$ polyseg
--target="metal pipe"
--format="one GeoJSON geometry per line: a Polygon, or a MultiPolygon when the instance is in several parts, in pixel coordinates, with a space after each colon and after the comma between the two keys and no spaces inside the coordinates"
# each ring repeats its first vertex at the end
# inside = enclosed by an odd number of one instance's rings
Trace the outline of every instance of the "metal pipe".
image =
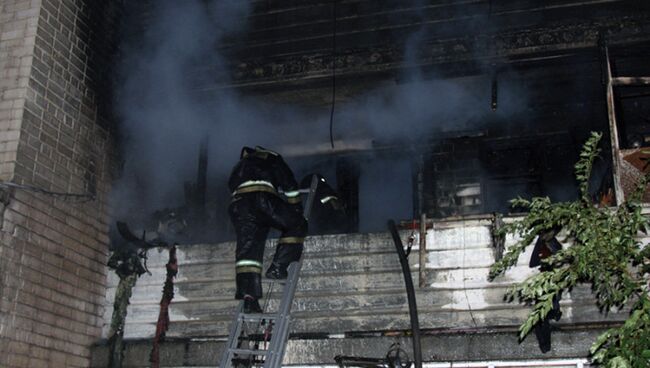
{"type": "Polygon", "coordinates": [[[619,142],[615,108],[612,73],[608,47],[605,47],[606,69],[606,94],[608,115],[610,132],[610,136],[612,155],[612,168],[616,205],[619,206],[624,202],[624,193],[622,189],[620,174],[621,174],[620,165],[619,142]]]}
{"type": "MultiPolygon", "coordinates": [[[[311,340],[334,339],[357,338],[394,337],[404,337],[411,336],[411,330],[373,330],[371,331],[351,331],[333,334],[326,332],[313,332],[291,333],[288,339],[295,340],[311,340]]],[[[470,334],[507,334],[516,333],[520,326],[518,325],[493,325],[489,326],[466,327],[454,328],[432,328],[420,329],[420,336],[444,336],[470,334]]],[[[618,321],[603,321],[599,322],[566,323],[555,325],[553,328],[559,331],[573,331],[578,330],[583,331],[609,329],[622,326],[622,322],[618,321]]],[[[257,335],[251,334],[251,338],[263,339],[263,335],[257,335]]]]}
{"type": "Polygon", "coordinates": [[[425,210],[424,197],[424,167],[425,165],[424,154],[420,153],[417,164],[417,210],[416,214],[419,213],[425,213],[426,209],[425,210]]]}
{"type": "Polygon", "coordinates": [[[422,288],[426,286],[426,262],[427,258],[426,239],[426,226],[427,222],[426,219],[426,215],[424,212],[421,214],[420,221],[419,246],[419,287],[422,288]]]}
{"type": "Polygon", "coordinates": [[[207,176],[208,154],[208,147],[209,139],[207,136],[202,139],[200,147],[198,167],[197,176],[196,199],[197,203],[196,204],[202,211],[205,207],[207,187],[207,176]]]}

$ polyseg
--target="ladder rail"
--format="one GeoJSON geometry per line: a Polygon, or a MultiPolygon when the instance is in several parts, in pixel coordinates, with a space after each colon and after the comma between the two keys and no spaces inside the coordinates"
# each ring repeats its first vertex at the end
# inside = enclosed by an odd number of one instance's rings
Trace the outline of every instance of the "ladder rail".
{"type": "Polygon", "coordinates": [[[240,322],[240,317],[243,311],[243,304],[244,304],[243,300],[239,304],[237,310],[236,317],[232,324],[229,336],[228,341],[225,347],[225,350],[222,356],[219,367],[222,368],[231,367],[233,356],[232,349],[236,348],[237,337],[240,335],[242,326],[240,322]]]}
{"type": "MultiPolygon", "coordinates": [[[[264,368],[278,368],[281,366],[285,351],[291,319],[290,318],[290,313],[297,286],[299,275],[302,265],[302,259],[289,265],[287,282],[286,282],[282,300],[278,312],[278,319],[275,326],[277,332],[275,337],[272,336],[270,349],[272,351],[265,361],[264,368]]],[[[304,217],[307,221],[310,217],[316,192],[319,182],[318,176],[313,174],[303,214],[304,217]]]]}
{"type": "Polygon", "coordinates": [[[315,198],[315,194],[318,186],[319,180],[317,176],[318,175],[312,175],[312,179],[311,181],[307,199],[306,202],[303,212],[303,215],[306,220],[309,220],[313,206],[313,203],[315,198]]]}
{"type": "Polygon", "coordinates": [[[284,321],[285,325],[279,337],[279,341],[281,341],[281,345],[275,353],[274,362],[273,360],[273,365],[269,366],[271,368],[277,368],[281,367],[286,349],[288,338],[289,332],[289,328],[291,320],[290,316],[286,316],[288,317],[284,321]]]}
{"type": "Polygon", "coordinates": [[[290,321],[290,313],[297,286],[300,270],[302,266],[302,262],[298,261],[290,264],[289,268],[289,272],[287,283],[285,287],[281,302],[278,309],[278,318],[275,325],[275,331],[272,335],[271,342],[269,349],[270,353],[264,364],[264,368],[275,368],[280,367],[286,346],[290,321]]]}

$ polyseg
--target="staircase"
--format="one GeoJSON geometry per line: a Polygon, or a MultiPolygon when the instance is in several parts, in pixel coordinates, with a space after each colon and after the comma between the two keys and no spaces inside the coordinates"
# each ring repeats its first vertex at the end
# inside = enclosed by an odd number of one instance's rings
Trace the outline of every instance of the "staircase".
{"type": "MultiPolygon", "coordinates": [[[[407,300],[399,262],[389,233],[314,236],[306,239],[302,271],[292,310],[291,336],[284,360],[286,364],[333,364],[335,354],[382,357],[396,338],[409,350],[410,338],[400,338],[400,333],[410,328],[407,300]]],[[[423,346],[424,361],[452,359],[468,360],[503,355],[503,341],[513,345],[507,352],[515,359],[541,357],[534,338],[529,338],[518,346],[514,332],[530,310],[526,306],[503,302],[503,296],[508,286],[532,274],[527,265],[530,254],[523,255],[518,266],[496,282],[487,282],[488,269],[494,260],[489,229],[492,222],[487,217],[461,220],[436,222],[427,234],[426,287],[416,289],[421,330],[425,331],[423,346]],[[466,332],[471,332],[476,336],[468,340],[466,332]]],[[[168,366],[217,366],[237,302],[234,298],[234,243],[210,244],[182,245],[178,247],[179,272],[175,284],[175,296],[170,308],[170,325],[160,362],[165,362],[165,348],[168,352],[168,366]]],[[[142,275],[135,287],[128,312],[125,335],[129,342],[125,360],[131,367],[147,366],[148,350],[155,328],[168,254],[149,251],[148,265],[153,275],[142,275]]],[[[587,288],[577,288],[562,300],[563,319],[557,324],[568,328],[557,333],[558,348],[543,357],[576,357],[585,352],[598,331],[588,326],[625,319],[625,311],[611,314],[606,318],[599,313],[587,288]],[[558,349],[562,338],[571,339],[572,349],[558,349]]],[[[104,322],[109,323],[117,278],[110,274],[104,322]]],[[[415,284],[418,284],[419,259],[416,239],[409,259],[415,284]]],[[[94,350],[94,364],[101,367],[104,348],[100,343],[94,350]]],[[[270,308],[277,308],[280,292],[270,294],[270,308]]],[[[276,242],[269,240],[265,254],[272,255],[276,242]]],[[[411,231],[402,231],[401,236],[404,244],[411,231]]],[[[507,239],[507,245],[512,245],[515,239],[507,239]]]]}

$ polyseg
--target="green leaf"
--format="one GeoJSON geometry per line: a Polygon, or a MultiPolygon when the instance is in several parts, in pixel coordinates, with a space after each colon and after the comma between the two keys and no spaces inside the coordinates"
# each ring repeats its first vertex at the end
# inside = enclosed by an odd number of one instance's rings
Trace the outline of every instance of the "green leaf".
{"type": "Polygon", "coordinates": [[[612,332],[608,331],[606,332],[601,334],[597,339],[592,345],[590,349],[590,354],[594,354],[598,349],[600,349],[604,343],[611,338],[611,333],[612,332]]]}
{"type": "Polygon", "coordinates": [[[631,368],[631,366],[628,360],[622,357],[618,356],[619,357],[614,357],[609,363],[607,366],[613,368],[631,368]]]}

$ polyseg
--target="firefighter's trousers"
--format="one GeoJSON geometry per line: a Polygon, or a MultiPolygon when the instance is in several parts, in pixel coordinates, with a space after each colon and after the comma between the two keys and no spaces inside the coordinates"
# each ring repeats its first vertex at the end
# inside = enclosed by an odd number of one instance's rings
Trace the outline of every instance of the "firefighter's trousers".
{"type": "Polygon", "coordinates": [[[307,223],[303,215],[301,206],[289,204],[275,194],[266,192],[251,192],[253,193],[238,194],[234,196],[229,207],[229,214],[237,235],[236,260],[236,299],[242,299],[246,294],[257,299],[262,297],[261,274],[265,243],[270,228],[277,228],[281,233],[273,259],[275,266],[285,270],[290,263],[299,260],[302,254],[304,237],[307,233],[307,223]]]}

